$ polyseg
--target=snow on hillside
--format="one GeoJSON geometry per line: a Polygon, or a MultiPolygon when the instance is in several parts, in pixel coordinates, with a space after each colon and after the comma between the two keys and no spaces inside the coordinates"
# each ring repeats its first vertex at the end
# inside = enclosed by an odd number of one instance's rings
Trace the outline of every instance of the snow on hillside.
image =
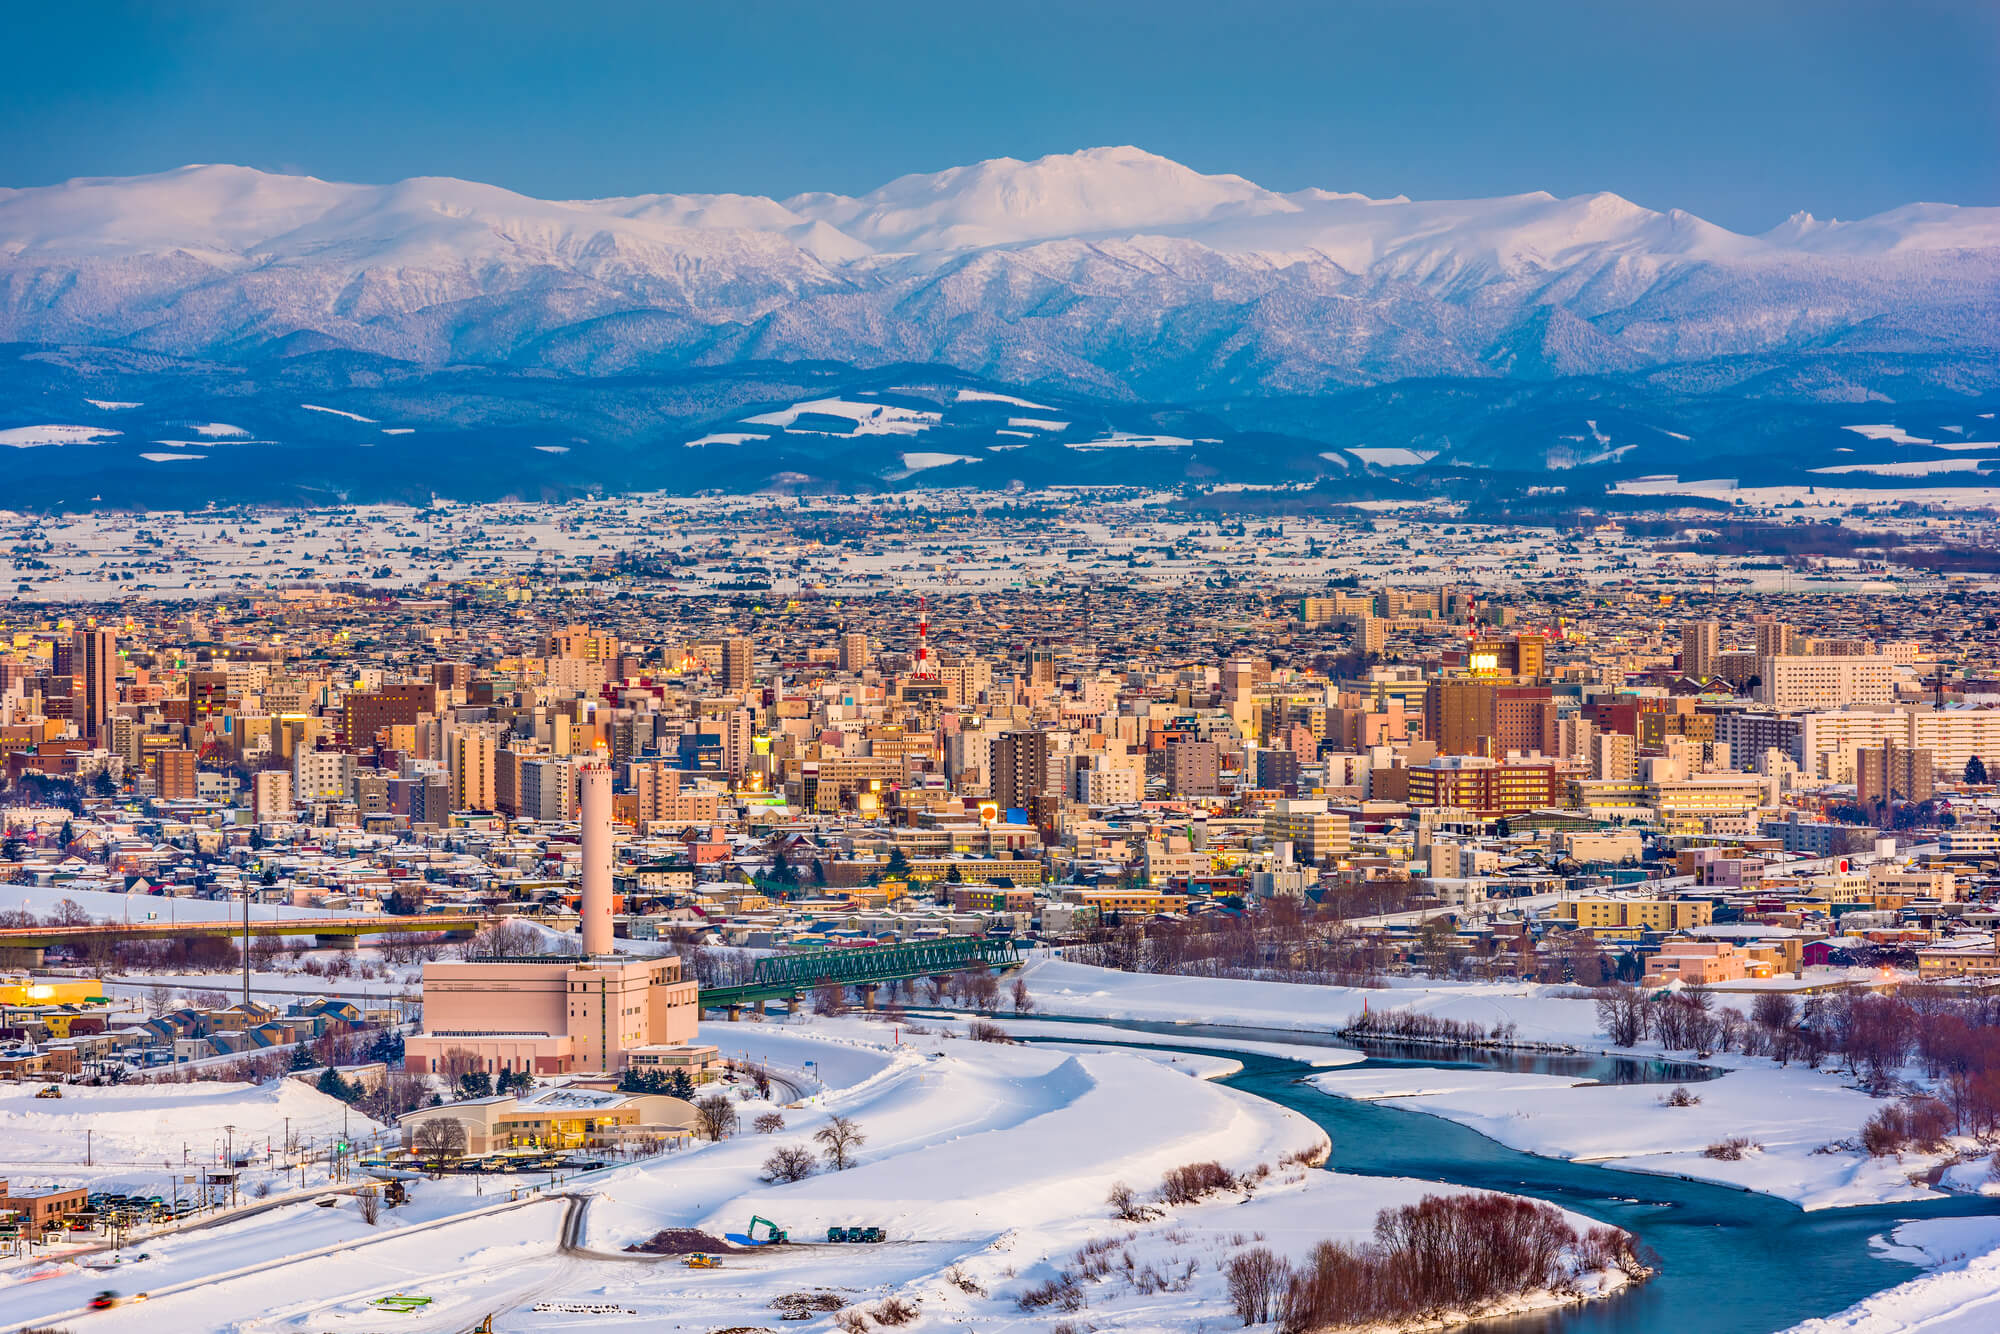
{"type": "Polygon", "coordinates": [[[1757,237],[1735,233],[1678,210],[1655,211],[1609,193],[1418,201],[1309,189],[1280,194],[1232,174],[1208,174],[1129,146],[1018,160],[1003,158],[900,178],[861,196],[652,195],[552,202],[449,177],[351,185],[217,165],[0,192],[0,280],[18,295],[0,313],[0,340],[84,342],[238,359],[308,330],[336,344],[429,363],[520,358],[583,373],[740,358],[827,359],[867,365],[927,359],[1021,383],[1047,380],[1142,398],[1164,389],[1293,392],[1415,375],[1490,375],[1525,361],[1574,373],[1776,351],[1935,351],[2000,347],[1991,293],[2000,272],[2000,209],[1918,203],[1850,223],[1798,217],[1757,237]]]}
{"type": "Polygon", "coordinates": [[[916,434],[941,421],[941,413],[881,404],[829,398],[798,403],[784,409],[744,418],[744,424],[782,427],[787,430],[818,434],[835,433],[828,428],[797,424],[802,416],[822,416],[844,419],[852,423],[851,433],[855,435],[880,434],[916,434]]]}
{"type": "Polygon", "coordinates": [[[106,428],[55,424],[48,424],[0,429],[0,446],[18,448],[98,443],[102,440],[118,436],[123,433],[106,428]]]}

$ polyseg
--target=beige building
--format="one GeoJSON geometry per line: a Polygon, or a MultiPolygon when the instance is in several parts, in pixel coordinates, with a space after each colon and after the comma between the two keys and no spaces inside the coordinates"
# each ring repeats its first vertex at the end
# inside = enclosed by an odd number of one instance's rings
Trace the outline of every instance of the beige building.
{"type": "Polygon", "coordinates": [[[1704,899],[1678,900],[1599,898],[1564,900],[1556,906],[1556,916],[1584,930],[1632,928],[1660,931],[1680,930],[1710,924],[1713,916],[1713,903],[1704,899]]]}
{"type": "Polygon", "coordinates": [[[492,811],[497,809],[495,781],[497,747],[493,736],[480,732],[461,730],[450,735],[446,748],[453,809],[463,811],[492,811]]]}
{"type": "Polygon", "coordinates": [[[1894,697],[1895,663],[1884,657],[1824,657],[1784,654],[1760,657],[1758,697],[1762,704],[1780,712],[1800,712],[1854,705],[1889,704],[1894,697]]]}
{"type": "Polygon", "coordinates": [[[1286,841],[1292,843],[1295,861],[1313,864],[1347,856],[1351,847],[1349,819],[1344,815],[1330,813],[1325,799],[1279,799],[1264,817],[1264,834],[1274,841],[1286,841]]]}
{"type": "Polygon", "coordinates": [[[541,1089],[522,1097],[503,1095],[464,1100],[407,1113],[398,1119],[404,1147],[412,1149],[419,1127],[435,1121],[457,1121],[465,1131],[467,1158],[513,1149],[567,1149],[611,1146],[642,1138],[679,1139],[690,1138],[698,1116],[687,1101],[662,1094],[639,1094],[569,1085],[541,1089]]]}

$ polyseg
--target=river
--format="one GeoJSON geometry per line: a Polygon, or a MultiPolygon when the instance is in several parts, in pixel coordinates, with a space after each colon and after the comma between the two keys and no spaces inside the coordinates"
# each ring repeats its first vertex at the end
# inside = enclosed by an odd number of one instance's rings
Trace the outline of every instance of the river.
{"type": "MultiPolygon", "coordinates": [[[[1660,1255],[1661,1272],[1651,1280],[1604,1301],[1472,1326],[1492,1334],[1773,1334],[1811,1317],[1827,1315],[1918,1274],[1919,1268],[1877,1255],[1868,1241],[1910,1220],[2000,1213],[2000,1201],[1977,1197],[1805,1212],[1784,1200],[1722,1186],[1547,1158],[1516,1151],[1452,1121],[1382,1103],[1329,1097],[1300,1080],[1312,1071],[1296,1062],[1242,1052],[1203,1050],[1242,1062],[1243,1070],[1221,1082],[1300,1112],[1325,1129],[1333,1142],[1330,1170],[1363,1175],[1407,1176],[1532,1196],[1624,1228],[1660,1255]]],[[[1375,1048],[1368,1064],[1469,1066],[1580,1075],[1621,1082],[1691,1082],[1717,1073],[1688,1063],[1645,1059],[1467,1049],[1375,1048]]],[[[1298,1033],[1116,1021],[1120,1027],[1161,1033],[1348,1046],[1298,1033]]]]}

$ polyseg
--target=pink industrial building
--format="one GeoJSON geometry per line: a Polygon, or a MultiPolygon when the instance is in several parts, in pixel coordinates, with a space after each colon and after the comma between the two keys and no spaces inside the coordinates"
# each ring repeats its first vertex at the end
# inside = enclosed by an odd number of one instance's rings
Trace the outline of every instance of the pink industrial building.
{"type": "Polygon", "coordinates": [[[425,1032],[406,1040],[406,1069],[416,1072],[476,1069],[544,1074],[623,1070],[637,1051],[685,1046],[696,1037],[699,985],[682,977],[679,959],[620,955],[613,953],[612,894],[611,774],[603,766],[579,769],[582,840],[582,956],[428,963],[423,970],[425,1032]]]}

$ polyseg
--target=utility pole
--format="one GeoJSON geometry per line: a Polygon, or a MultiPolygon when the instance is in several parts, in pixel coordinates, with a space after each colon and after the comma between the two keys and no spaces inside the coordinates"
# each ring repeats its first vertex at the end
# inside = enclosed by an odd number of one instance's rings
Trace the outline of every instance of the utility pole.
{"type": "Polygon", "coordinates": [[[243,1003],[245,1010],[245,1024],[249,1022],[248,1010],[251,1002],[250,907],[251,890],[249,881],[245,881],[243,895],[244,901],[242,959],[243,983],[243,1003]]]}

